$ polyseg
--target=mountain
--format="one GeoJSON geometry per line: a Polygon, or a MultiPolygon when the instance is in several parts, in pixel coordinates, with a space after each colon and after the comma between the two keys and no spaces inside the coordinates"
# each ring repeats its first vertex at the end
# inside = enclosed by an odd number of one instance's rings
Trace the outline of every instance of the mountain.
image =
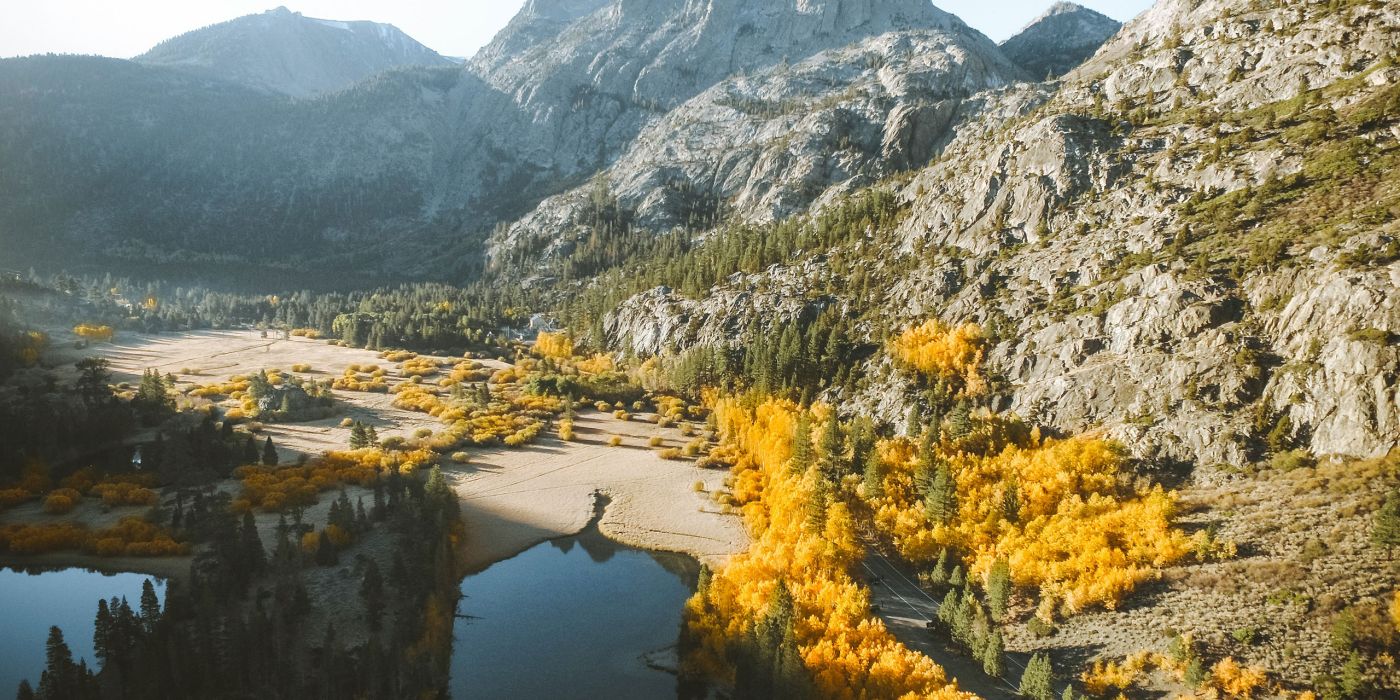
{"type": "MultiPolygon", "coordinates": [[[[984,35],[924,4],[914,2],[901,13],[881,4],[881,13],[865,14],[838,7],[835,17],[857,22],[836,38],[817,30],[815,47],[836,43],[801,60],[787,59],[766,67],[748,65],[650,121],[596,181],[549,199],[492,240],[493,259],[519,257],[511,251],[523,247],[566,254],[573,245],[596,234],[589,218],[602,181],[633,228],[659,233],[725,218],[734,221],[773,221],[806,211],[811,205],[866,186],[900,171],[922,166],[951,135],[955,124],[967,115],[961,106],[971,95],[1026,79],[984,35]],[[848,36],[869,35],[853,41],[848,36]]],[[[670,102],[685,96],[683,91],[648,97],[670,102]]],[[[725,45],[718,53],[743,56],[744,51],[725,45]]],[[[798,19],[784,19],[775,26],[800,26],[798,19]]],[[[706,41],[686,34],[686,46],[706,41]]],[[[816,19],[817,26],[830,25],[835,19],[816,19]]]]}
{"type": "Polygon", "coordinates": [[[746,2],[742,0],[614,0],[603,4],[592,0],[542,0],[533,3],[471,61],[472,70],[499,91],[510,96],[533,121],[535,139],[512,144],[531,162],[552,169],[563,181],[593,174],[619,156],[648,125],[723,79],[782,64],[799,62],[818,53],[895,31],[966,28],[961,21],[934,8],[927,0],[823,0],[746,2]]]}
{"type": "Polygon", "coordinates": [[[1006,56],[1033,76],[1039,78],[1051,78],[1058,77],[1078,66],[1090,57],[1122,27],[1121,23],[1097,12],[1070,2],[1058,2],[1015,36],[1002,43],[1001,47],[1006,56]]]}
{"type": "Polygon", "coordinates": [[[206,77],[233,82],[256,89],[298,97],[306,97],[344,89],[372,75],[397,68],[445,66],[453,63],[391,25],[362,21],[351,22],[310,18],[281,7],[259,14],[250,15],[196,30],[163,42],[133,60],[144,65],[170,68],[206,77]]]}
{"type": "MultiPolygon", "coordinates": [[[[957,101],[973,92],[1023,78],[988,39],[923,0],[847,0],[745,3],[734,0],[540,0],[533,2],[466,66],[410,67],[380,73],[314,100],[297,100],[267,88],[282,61],[251,61],[258,71],[190,69],[194,57],[261,57],[276,52],[241,49],[236,37],[263,32],[259,42],[305,48],[302,36],[360,37],[360,33],[281,11],[245,18],[176,39],[134,62],[55,56],[0,61],[0,159],[32,165],[0,173],[0,235],[13,250],[38,256],[66,246],[92,252],[63,264],[136,265],[147,258],[167,261],[169,270],[213,275],[236,264],[318,272],[334,279],[336,266],[371,275],[455,277],[476,274],[486,257],[483,240],[497,225],[513,222],[548,197],[580,187],[630,152],[634,163],[660,140],[699,130],[714,131],[714,140],[686,159],[734,156],[738,169],[721,184],[687,173],[705,197],[728,197],[744,188],[753,214],[795,212],[830,185],[855,187],[889,171],[884,158],[905,168],[926,158],[957,101]],[[791,156],[802,170],[768,165],[756,171],[747,164],[781,154],[774,140],[763,157],[747,141],[754,128],[778,129],[804,115],[798,132],[811,131],[791,156]],[[740,182],[777,173],[785,180],[770,196],[740,182]],[[845,139],[854,144],[843,158],[826,158],[822,150],[845,139]],[[779,115],[759,103],[773,98],[788,104],[779,115]],[[723,93],[706,91],[731,78],[723,93]]],[[[659,170],[615,174],[635,194],[659,170]]],[[[679,216],[673,209],[653,212],[658,226],[679,216]]]]}

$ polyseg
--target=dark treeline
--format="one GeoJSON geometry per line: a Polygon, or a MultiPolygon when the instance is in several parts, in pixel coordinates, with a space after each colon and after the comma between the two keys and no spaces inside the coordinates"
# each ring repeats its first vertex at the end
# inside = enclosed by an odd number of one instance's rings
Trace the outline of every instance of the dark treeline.
{"type": "MultiPolygon", "coordinates": [[[[589,274],[599,275],[598,282],[565,305],[571,328],[594,328],[601,317],[631,295],[659,286],[671,287],[690,297],[699,297],[736,273],[754,274],[776,264],[790,262],[796,255],[826,251],[862,241],[877,232],[891,229],[908,211],[894,194],[877,188],[836,203],[813,217],[793,217],[765,225],[731,224],[700,239],[686,229],[660,236],[648,232],[626,229],[626,234],[615,232],[617,224],[602,227],[604,233],[577,245],[560,265],[565,272],[582,260],[594,261],[584,266],[589,274]],[[614,254],[599,254],[598,246],[618,252],[614,254]]],[[[848,272],[843,259],[833,259],[833,272],[848,272]]],[[[861,275],[853,274],[859,288],[861,275]]],[[[605,224],[613,219],[602,217],[605,224]]]]}
{"type": "Polygon", "coordinates": [[[698,399],[703,388],[719,388],[731,393],[742,393],[751,389],[766,395],[785,396],[805,403],[827,389],[851,387],[858,378],[849,371],[857,355],[871,350],[851,342],[850,320],[836,308],[827,308],[808,318],[799,318],[764,329],[750,328],[743,333],[750,341],[738,346],[700,346],[687,350],[666,363],[668,388],[688,398],[698,399]]]}
{"type": "Polygon", "coordinates": [[[507,328],[519,327],[529,320],[530,310],[540,306],[538,295],[525,290],[481,284],[463,288],[440,284],[422,283],[363,291],[322,293],[302,291],[281,295],[253,295],[114,278],[81,278],[63,274],[46,277],[31,277],[35,286],[70,299],[76,307],[65,321],[101,322],[126,330],[150,333],[186,330],[235,328],[253,326],[280,330],[310,329],[327,338],[341,339],[351,346],[375,349],[392,347],[419,350],[455,350],[499,344],[507,328]]]}
{"type": "Polygon", "coordinates": [[[170,518],[186,538],[207,544],[195,558],[188,581],[170,581],[164,611],[152,591],[142,596],[138,610],[122,599],[98,602],[95,638],[97,669],[75,662],[57,627],[50,634],[46,667],[37,686],[21,684],[19,699],[82,700],[161,697],[244,698],[445,697],[453,611],[458,596],[454,541],[462,528],[455,497],[439,471],[425,480],[389,474],[374,484],[374,506],[354,514],[343,494],[330,518],[360,536],[381,527],[395,540],[386,573],[376,559],[358,556],[354,566],[359,598],[321,602],[342,607],[340,620],[363,621],[369,637],[364,643],[348,643],[329,621],[323,630],[309,628],[313,604],[307,590],[308,574],[319,567],[342,566],[335,546],[325,541],[310,555],[296,541],[312,528],[295,513],[293,522],[281,521],[270,553],[249,514],[238,521],[225,494],[197,493],[187,509],[182,498],[170,518]]]}
{"type": "Polygon", "coordinates": [[[160,484],[192,484],[229,476],[236,466],[258,463],[267,444],[258,444],[252,435],[234,432],[232,421],[217,422],[212,414],[176,413],[168,379],[156,373],[148,372],[128,399],[114,393],[107,360],[89,358],[76,363],[77,377],[72,385],[46,382],[38,386],[21,385],[9,388],[0,404],[0,485],[11,484],[36,467],[47,478],[58,479],[83,468],[93,468],[97,474],[120,473],[131,470],[134,456],[140,452],[142,470],[155,475],[160,484]],[[131,439],[138,431],[154,428],[154,438],[140,445],[131,439]]]}

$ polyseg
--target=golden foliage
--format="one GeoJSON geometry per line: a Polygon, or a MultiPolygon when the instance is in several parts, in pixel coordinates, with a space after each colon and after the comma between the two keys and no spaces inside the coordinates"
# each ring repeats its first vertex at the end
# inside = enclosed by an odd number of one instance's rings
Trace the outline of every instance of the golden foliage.
{"type": "Polygon", "coordinates": [[[729,674],[726,651],[733,641],[744,638],[765,611],[776,586],[785,581],[793,598],[796,637],[800,654],[822,697],[847,698],[916,696],[938,698],[966,697],[933,661],[901,645],[871,613],[868,595],[847,573],[861,557],[851,513],[839,499],[828,507],[823,524],[813,525],[806,506],[813,499],[818,477],[814,471],[796,473],[789,468],[792,432],[800,409],[789,401],[767,400],[750,409],[731,398],[717,403],[714,411],[727,447],[736,455],[734,495],[754,541],[748,551],[735,557],[712,577],[709,585],[686,604],[687,629],[698,642],[701,653],[692,662],[700,672],[729,674]]]}
{"type": "Polygon", "coordinates": [[[931,522],[914,481],[919,462],[914,444],[908,439],[885,441],[879,447],[879,456],[886,466],[883,494],[871,500],[877,527],[890,535],[903,555],[916,565],[932,564],[944,547],[963,554],[970,574],[983,577],[998,557],[1007,557],[1016,585],[1041,589],[1045,612],[1060,607],[1071,613],[1099,603],[1111,609],[1138,585],[1157,576],[1158,570],[1191,552],[1191,542],[1171,525],[1176,497],[1158,487],[1135,493],[1120,494],[1117,484],[1122,461],[1118,451],[1106,441],[1087,436],[1041,441],[1037,431],[1027,431],[1016,421],[987,416],[969,437],[937,447],[937,458],[946,462],[956,482],[957,515],[946,523],[931,522]],[[1016,488],[1019,509],[1013,518],[1002,512],[1007,488],[1016,488]]]}
{"type": "Polygon", "coordinates": [[[1263,669],[1256,667],[1243,667],[1231,657],[1226,657],[1215,664],[1212,670],[1212,682],[1226,697],[1247,700],[1252,697],[1254,692],[1263,686],[1267,679],[1267,674],[1263,669]]]}
{"type": "Polygon", "coordinates": [[[43,502],[43,509],[45,513],[56,515],[66,514],[72,511],[81,498],[80,494],[71,489],[60,489],[52,492],[46,496],[43,502]]]}
{"type": "Polygon", "coordinates": [[[290,331],[290,335],[293,337],[302,337],[312,340],[321,339],[322,335],[319,330],[312,328],[298,328],[290,331]]]}
{"type": "Polygon", "coordinates": [[[981,328],[975,324],[964,324],[952,329],[937,320],[932,320],[907,329],[892,343],[891,354],[901,365],[934,379],[943,381],[957,394],[978,395],[986,391],[986,383],[979,370],[984,355],[985,341],[981,328]]]}
{"type": "Polygon", "coordinates": [[[159,495],[153,490],[131,482],[105,482],[93,486],[89,493],[100,498],[105,506],[152,506],[159,502],[159,495]]]}
{"type": "Polygon", "coordinates": [[[102,556],[126,556],[147,557],[183,555],[189,552],[188,545],[176,541],[166,529],[138,518],[122,518],[117,525],[103,530],[91,531],[79,524],[68,522],[33,525],[19,524],[0,526],[0,551],[16,554],[35,554],[68,550],[79,550],[102,556]]]}
{"type": "Polygon", "coordinates": [[[435,374],[440,370],[437,361],[427,358],[421,358],[410,359],[405,361],[400,364],[400,375],[407,377],[427,377],[435,374]]]}
{"type": "Polygon", "coordinates": [[[568,359],[573,357],[575,348],[573,340],[567,333],[560,333],[540,332],[532,348],[533,352],[542,357],[561,359],[568,359]]]}
{"type": "Polygon", "coordinates": [[[115,332],[111,326],[84,323],[78,325],[73,328],[73,333],[78,336],[84,339],[96,342],[109,342],[113,339],[115,332]]]}

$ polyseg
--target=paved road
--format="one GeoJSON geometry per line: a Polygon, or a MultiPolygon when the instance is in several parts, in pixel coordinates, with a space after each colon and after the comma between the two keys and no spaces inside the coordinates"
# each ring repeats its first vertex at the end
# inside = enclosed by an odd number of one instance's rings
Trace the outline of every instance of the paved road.
{"type": "Polygon", "coordinates": [[[1008,700],[1016,697],[1016,687],[1028,657],[1020,654],[1007,654],[1005,679],[992,679],[983,672],[981,663],[948,648],[946,633],[926,627],[930,620],[937,626],[937,612],[941,603],[917,585],[912,575],[881,555],[871,547],[867,547],[867,555],[862,564],[862,571],[870,585],[872,604],[879,606],[877,613],[897,639],[909,647],[923,653],[944,668],[949,675],[956,678],[960,688],[991,700],[1008,700]]]}

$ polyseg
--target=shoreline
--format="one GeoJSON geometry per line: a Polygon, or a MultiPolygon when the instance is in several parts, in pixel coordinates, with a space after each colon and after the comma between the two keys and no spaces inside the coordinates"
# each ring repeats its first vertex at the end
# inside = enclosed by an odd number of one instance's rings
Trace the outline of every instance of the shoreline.
{"type": "Polygon", "coordinates": [[[167,582],[173,580],[182,582],[188,577],[192,558],[188,555],[173,557],[103,557],[83,552],[61,551],[32,555],[0,554],[0,567],[28,573],[32,570],[50,571],[79,568],[108,575],[133,574],[154,577],[167,582]]]}
{"type": "Polygon", "coordinates": [[[473,455],[473,463],[445,471],[457,493],[467,530],[462,553],[465,571],[474,574],[548,540],[576,535],[594,523],[603,535],[621,544],[649,551],[682,554],[713,568],[748,548],[749,536],[738,513],[724,514],[711,495],[723,490],[728,471],[702,470],[689,460],[662,460],[654,449],[640,448],[656,435],[675,445],[679,434],[644,421],[620,421],[598,414],[580,414],[576,420],[582,440],[566,443],[550,437],[522,449],[489,449],[473,455]],[[622,435],[628,447],[611,447],[606,442],[608,433],[622,435]]]}

